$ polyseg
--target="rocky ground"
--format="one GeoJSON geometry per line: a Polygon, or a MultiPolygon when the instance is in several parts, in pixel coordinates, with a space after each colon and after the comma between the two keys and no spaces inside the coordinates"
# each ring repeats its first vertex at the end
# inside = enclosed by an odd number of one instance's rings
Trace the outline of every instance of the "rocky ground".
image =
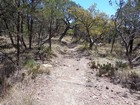
{"type": "Polygon", "coordinates": [[[56,58],[51,59],[51,62],[50,60],[52,66],[50,75],[43,74],[39,74],[36,78],[35,80],[29,80],[22,82],[24,83],[19,83],[12,88],[8,96],[7,95],[5,99],[3,99],[0,105],[140,105],[140,94],[138,93],[130,94],[129,90],[125,88],[123,88],[119,85],[115,85],[111,83],[110,83],[109,79],[105,78],[100,78],[96,76],[96,70],[92,70],[89,65],[91,61],[91,59],[88,53],[84,53],[77,51],[77,47],[66,47],[65,46],[64,51],[59,50],[56,58]]]}

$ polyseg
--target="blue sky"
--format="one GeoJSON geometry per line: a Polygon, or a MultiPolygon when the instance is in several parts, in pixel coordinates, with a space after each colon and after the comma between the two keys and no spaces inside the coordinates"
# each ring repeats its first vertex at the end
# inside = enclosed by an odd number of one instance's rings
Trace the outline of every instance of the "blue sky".
{"type": "Polygon", "coordinates": [[[110,16],[115,14],[116,10],[116,7],[114,6],[110,6],[108,1],[110,0],[71,0],[74,1],[78,4],[79,4],[86,9],[90,7],[92,4],[96,3],[97,5],[97,9],[98,9],[102,12],[104,12],[110,16]]]}

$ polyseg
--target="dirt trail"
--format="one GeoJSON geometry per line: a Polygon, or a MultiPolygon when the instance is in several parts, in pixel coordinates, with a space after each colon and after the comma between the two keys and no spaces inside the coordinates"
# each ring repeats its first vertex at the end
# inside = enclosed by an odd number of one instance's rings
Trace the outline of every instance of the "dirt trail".
{"type": "Polygon", "coordinates": [[[114,85],[109,82],[108,79],[100,78],[98,78],[94,75],[96,75],[95,71],[91,70],[89,66],[89,64],[90,60],[86,57],[81,54],[83,53],[79,53],[73,48],[66,50],[66,54],[61,55],[60,53],[57,58],[53,61],[55,65],[51,74],[53,74],[49,76],[49,81],[47,77],[41,77],[39,83],[44,82],[43,85],[44,83],[43,87],[41,84],[39,89],[37,89],[36,94],[39,97],[35,99],[37,100],[35,105],[140,105],[140,100],[134,99],[137,98],[130,94],[129,93],[127,89],[122,88],[118,85],[114,85]],[[46,82],[48,83],[46,85],[45,81],[46,82]]]}
{"type": "MultiPolygon", "coordinates": [[[[66,52],[62,54],[59,53],[57,58],[53,59],[52,60],[53,67],[51,73],[51,75],[47,76],[46,74],[42,74],[38,76],[33,85],[32,83],[26,86],[22,87],[22,93],[20,94],[26,94],[32,90],[33,92],[31,96],[33,101],[32,100],[33,105],[140,105],[140,100],[137,99],[136,95],[131,95],[128,90],[118,85],[114,85],[110,83],[108,79],[104,78],[99,78],[94,75],[96,75],[96,71],[91,70],[89,66],[90,59],[89,58],[86,53],[84,54],[77,51],[76,48],[68,48],[64,51],[66,52]]],[[[12,104],[12,100],[9,104],[1,104],[4,105],[24,105],[22,104],[12,104]]]]}

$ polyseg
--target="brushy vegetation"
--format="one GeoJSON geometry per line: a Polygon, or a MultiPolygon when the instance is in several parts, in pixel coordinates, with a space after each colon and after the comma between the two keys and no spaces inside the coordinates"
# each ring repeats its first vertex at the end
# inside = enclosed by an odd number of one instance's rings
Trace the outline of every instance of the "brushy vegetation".
{"type": "Polygon", "coordinates": [[[7,80],[13,76],[16,70],[16,66],[10,61],[6,58],[3,59],[5,59],[4,63],[1,63],[0,66],[0,95],[1,95],[5,94],[8,88],[11,87],[7,80]]]}
{"type": "Polygon", "coordinates": [[[50,75],[50,73],[49,66],[45,67],[44,65],[37,63],[35,60],[31,59],[30,59],[26,61],[25,64],[26,69],[28,69],[27,74],[27,75],[31,75],[32,80],[33,79],[36,78],[37,74],[47,73],[45,74],[50,75]]]}
{"type": "Polygon", "coordinates": [[[129,66],[127,64],[122,62],[123,61],[116,61],[116,62],[115,66],[119,68],[123,68],[121,69],[126,68],[129,66]]]}
{"type": "Polygon", "coordinates": [[[136,72],[135,71],[129,72],[130,71],[126,69],[128,69],[128,65],[127,64],[122,62],[123,61],[116,61],[115,65],[112,64],[107,62],[106,64],[96,64],[96,62],[92,61],[91,63],[91,67],[92,69],[96,69],[98,70],[97,75],[97,76],[102,77],[109,77],[111,81],[112,82],[116,84],[121,84],[122,86],[130,89],[131,92],[131,90],[135,90],[139,91],[140,89],[140,75],[136,72]]]}
{"type": "Polygon", "coordinates": [[[31,90],[25,94],[24,91],[20,90],[19,86],[17,84],[15,88],[15,86],[12,88],[11,89],[8,93],[10,93],[5,95],[7,96],[5,96],[7,100],[2,101],[1,104],[2,105],[34,105],[35,104],[35,100],[33,98],[33,91],[31,90]],[[8,95],[11,94],[13,95],[8,95]]]}
{"type": "Polygon", "coordinates": [[[137,73],[133,71],[134,72],[132,72],[128,75],[127,82],[128,80],[127,84],[128,84],[130,89],[140,91],[140,75],[137,73]]]}
{"type": "Polygon", "coordinates": [[[102,75],[109,76],[114,76],[116,70],[118,70],[118,68],[117,68],[110,63],[106,63],[108,64],[102,64],[104,65],[98,64],[97,65],[99,69],[99,73],[96,75],[100,76],[104,76],[102,75]]]}
{"type": "Polygon", "coordinates": [[[85,51],[89,50],[89,48],[88,43],[84,42],[83,41],[82,46],[79,46],[78,50],[81,51],[85,51]]]}
{"type": "Polygon", "coordinates": [[[33,67],[37,66],[37,64],[35,60],[33,59],[27,59],[29,60],[25,61],[24,66],[28,68],[35,68],[33,67]]]}

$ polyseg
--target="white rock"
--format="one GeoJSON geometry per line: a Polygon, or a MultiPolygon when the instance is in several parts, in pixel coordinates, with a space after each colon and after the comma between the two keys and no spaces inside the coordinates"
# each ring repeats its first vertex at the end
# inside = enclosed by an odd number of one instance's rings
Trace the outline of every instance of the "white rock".
{"type": "Polygon", "coordinates": [[[50,73],[52,66],[53,65],[47,64],[40,64],[39,70],[38,68],[39,73],[45,73],[50,74],[50,73]]]}
{"type": "Polygon", "coordinates": [[[48,64],[42,64],[39,66],[44,66],[46,68],[52,68],[52,65],[48,64]]]}

